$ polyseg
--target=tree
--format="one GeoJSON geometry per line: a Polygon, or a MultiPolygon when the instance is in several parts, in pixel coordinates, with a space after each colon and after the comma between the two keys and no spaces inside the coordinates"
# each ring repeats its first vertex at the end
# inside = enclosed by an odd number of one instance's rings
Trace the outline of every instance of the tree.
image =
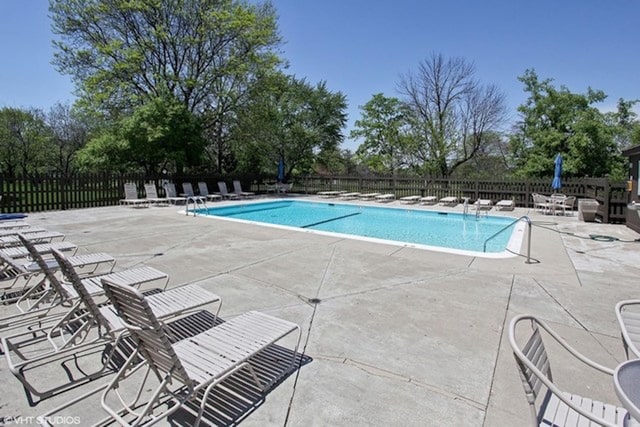
{"type": "Polygon", "coordinates": [[[613,113],[608,114],[608,117],[611,121],[611,125],[615,127],[615,139],[616,143],[621,150],[623,150],[635,145],[640,144],[640,122],[637,114],[633,109],[634,106],[640,102],[640,100],[633,100],[629,101],[619,98],[617,105],[617,111],[613,113]]]}
{"type": "Polygon", "coordinates": [[[346,99],[340,92],[334,93],[328,90],[325,83],[321,82],[314,86],[303,80],[277,73],[263,79],[252,93],[251,101],[239,113],[238,127],[234,131],[235,144],[239,158],[239,167],[244,171],[260,171],[274,174],[279,160],[284,158],[286,179],[290,177],[294,170],[301,172],[311,172],[319,152],[336,150],[344,138],[342,133],[346,120],[346,99]]]}
{"type": "Polygon", "coordinates": [[[61,38],[55,41],[56,50],[54,62],[60,71],[73,77],[83,105],[100,112],[114,121],[130,115],[136,108],[160,97],[176,99],[200,119],[203,131],[210,140],[208,153],[219,172],[224,168],[225,153],[229,152],[230,130],[235,124],[237,110],[246,100],[246,95],[260,75],[275,68],[281,62],[275,51],[280,42],[277,32],[277,16],[271,3],[258,3],[236,0],[96,0],[86,2],[74,0],[50,0],[50,9],[54,30],[61,38]]]}
{"type": "Polygon", "coordinates": [[[402,77],[399,86],[400,93],[406,97],[405,102],[410,113],[411,127],[418,145],[415,154],[423,164],[424,171],[449,176],[455,169],[471,159],[488,143],[488,136],[496,132],[503,121],[506,108],[503,94],[493,85],[483,86],[474,79],[475,66],[460,58],[445,59],[441,54],[433,54],[427,59],[421,62],[416,73],[410,73],[402,77]]]}
{"type": "Polygon", "coordinates": [[[355,122],[354,127],[350,134],[351,138],[363,138],[363,142],[359,146],[355,154],[360,157],[374,161],[368,165],[373,166],[378,162],[382,168],[378,172],[388,172],[395,174],[398,169],[407,164],[406,159],[410,140],[407,134],[407,121],[403,106],[399,99],[386,97],[381,92],[374,95],[365,105],[360,107],[363,116],[355,122]]]}
{"type": "Polygon", "coordinates": [[[14,177],[19,173],[29,176],[46,171],[50,162],[51,151],[49,131],[45,123],[45,117],[41,110],[33,109],[25,110],[6,107],[0,110],[0,171],[8,177],[14,177]]]}
{"type": "Polygon", "coordinates": [[[559,152],[564,157],[563,172],[570,176],[604,176],[620,168],[619,152],[614,139],[614,128],[607,123],[605,115],[592,105],[603,101],[606,97],[605,92],[589,89],[586,94],[571,93],[564,85],[558,89],[553,86],[551,79],[540,80],[534,70],[528,70],[518,79],[525,84],[525,91],[530,93],[526,103],[517,108],[522,117],[510,139],[513,155],[518,161],[520,175],[541,177],[553,175],[555,157],[559,152]]]}
{"type": "Polygon", "coordinates": [[[357,166],[354,159],[354,155],[349,149],[342,150],[337,148],[335,149],[320,150],[316,158],[314,166],[314,172],[322,174],[328,173],[332,175],[339,174],[345,175],[354,174],[357,172],[357,166]]]}
{"type": "Polygon", "coordinates": [[[196,166],[201,162],[204,146],[200,121],[179,102],[168,97],[158,97],[135,109],[131,116],[123,119],[110,131],[93,140],[83,153],[83,161],[86,166],[97,168],[118,168],[122,165],[130,165],[149,174],[154,174],[165,168],[181,173],[185,167],[196,166]]]}
{"type": "Polygon", "coordinates": [[[55,160],[52,166],[60,173],[65,176],[70,176],[74,168],[74,164],[78,153],[89,141],[91,129],[89,118],[82,115],[80,111],[68,105],[57,103],[51,108],[46,117],[46,123],[50,131],[52,145],[55,149],[55,160]]]}

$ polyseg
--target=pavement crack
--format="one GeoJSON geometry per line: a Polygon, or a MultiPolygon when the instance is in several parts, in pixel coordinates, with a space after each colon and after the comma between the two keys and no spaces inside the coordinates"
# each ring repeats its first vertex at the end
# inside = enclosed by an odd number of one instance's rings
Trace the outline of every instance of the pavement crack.
{"type": "Polygon", "coordinates": [[[386,369],[382,369],[373,365],[349,358],[339,358],[328,356],[314,356],[319,359],[329,362],[340,363],[345,365],[352,366],[365,372],[370,375],[380,378],[387,379],[392,381],[405,382],[414,386],[426,389],[450,399],[457,400],[482,411],[486,411],[487,406],[482,403],[456,393],[448,391],[434,385],[386,369]]]}
{"type": "Polygon", "coordinates": [[[300,356],[300,363],[296,371],[289,403],[287,406],[287,409],[285,419],[283,423],[283,427],[286,427],[288,424],[290,415],[293,408],[293,402],[296,394],[297,386],[301,370],[301,365],[307,350],[308,345],[310,340],[312,329],[318,305],[314,304],[313,310],[308,325],[306,337],[304,342],[300,356]]]}

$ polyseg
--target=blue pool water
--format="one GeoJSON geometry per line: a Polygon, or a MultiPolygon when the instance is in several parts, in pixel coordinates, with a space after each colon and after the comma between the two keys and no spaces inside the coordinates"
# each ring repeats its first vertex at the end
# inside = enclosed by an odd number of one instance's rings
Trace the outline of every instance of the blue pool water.
{"type": "MultiPolygon", "coordinates": [[[[427,210],[356,205],[344,203],[280,200],[265,202],[239,204],[230,206],[217,207],[196,211],[200,214],[288,227],[389,241],[402,244],[432,249],[443,248],[463,252],[482,252],[487,239],[513,222],[515,218],[509,217],[481,215],[477,217],[474,211],[467,215],[455,212],[439,212],[427,210]]],[[[522,238],[522,227],[517,224],[486,243],[486,254],[503,254],[508,246],[512,250],[519,251],[522,238]]]]}

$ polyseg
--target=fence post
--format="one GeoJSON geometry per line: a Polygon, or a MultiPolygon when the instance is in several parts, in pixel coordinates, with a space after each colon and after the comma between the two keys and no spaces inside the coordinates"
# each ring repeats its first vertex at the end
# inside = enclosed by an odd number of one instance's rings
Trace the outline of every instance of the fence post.
{"type": "Polygon", "coordinates": [[[611,205],[610,200],[610,193],[611,195],[610,186],[610,182],[608,177],[605,177],[603,181],[604,181],[604,201],[605,207],[604,205],[603,219],[602,223],[609,223],[609,216],[610,212],[609,210],[611,205]]]}

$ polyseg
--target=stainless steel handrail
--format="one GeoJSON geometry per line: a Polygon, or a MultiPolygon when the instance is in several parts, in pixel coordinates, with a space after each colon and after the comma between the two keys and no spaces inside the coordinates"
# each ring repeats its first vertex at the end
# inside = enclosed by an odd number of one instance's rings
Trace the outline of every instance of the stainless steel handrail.
{"type": "Polygon", "coordinates": [[[193,202],[193,210],[192,210],[194,217],[198,214],[196,214],[196,209],[198,209],[200,203],[204,209],[207,209],[206,201],[202,200],[201,198],[192,196],[188,196],[187,199],[185,208],[185,212],[188,217],[189,212],[189,208],[190,202],[193,202]]]}
{"type": "Polygon", "coordinates": [[[500,234],[520,221],[524,220],[528,224],[527,247],[527,258],[526,263],[529,264],[531,263],[530,259],[531,237],[531,221],[528,216],[525,215],[517,219],[504,227],[485,240],[483,247],[483,252],[486,252],[487,243],[498,235],[500,234]]]}

